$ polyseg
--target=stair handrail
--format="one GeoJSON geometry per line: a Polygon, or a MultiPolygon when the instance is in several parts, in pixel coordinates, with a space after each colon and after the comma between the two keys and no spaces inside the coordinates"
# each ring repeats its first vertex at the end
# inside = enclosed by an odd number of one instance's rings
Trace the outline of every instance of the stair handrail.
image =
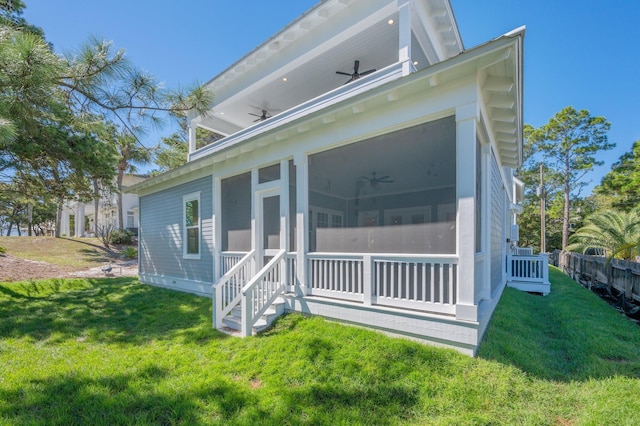
{"type": "Polygon", "coordinates": [[[253,326],[264,313],[273,303],[279,295],[283,293],[286,285],[286,275],[282,267],[282,261],[286,254],[286,250],[282,249],[242,288],[241,334],[244,337],[251,335],[253,326]],[[253,294],[255,289],[265,276],[274,270],[280,265],[279,284],[274,288],[264,290],[271,290],[271,294],[262,296],[262,306],[256,309],[253,305],[253,294]]]}
{"type": "Polygon", "coordinates": [[[224,301],[223,294],[224,285],[234,278],[239,271],[246,266],[247,263],[254,261],[255,250],[251,250],[238,262],[223,275],[217,282],[212,285],[212,322],[214,327],[218,329],[224,328],[222,320],[242,299],[242,289],[229,301],[226,306],[222,306],[224,301]]]}

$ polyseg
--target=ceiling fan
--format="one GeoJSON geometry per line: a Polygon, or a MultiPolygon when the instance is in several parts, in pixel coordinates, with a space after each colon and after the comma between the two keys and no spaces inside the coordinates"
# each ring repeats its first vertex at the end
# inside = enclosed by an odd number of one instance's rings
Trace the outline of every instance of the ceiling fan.
{"type": "Polygon", "coordinates": [[[372,188],[376,188],[377,187],[379,183],[393,183],[394,181],[395,180],[391,180],[389,175],[378,177],[376,176],[376,172],[372,172],[372,176],[370,177],[364,176],[360,176],[364,179],[367,180],[372,188]]]}
{"type": "Polygon", "coordinates": [[[376,71],[376,69],[371,69],[366,71],[360,72],[359,71],[360,60],[355,60],[354,65],[354,72],[352,73],[348,73],[340,71],[336,71],[336,74],[350,76],[350,79],[343,84],[347,84],[369,74],[370,74],[376,71]]]}
{"type": "Polygon", "coordinates": [[[249,113],[247,114],[257,117],[259,117],[252,122],[264,121],[272,117],[269,115],[267,110],[266,109],[262,109],[261,111],[261,115],[260,115],[253,113],[249,113]]]}

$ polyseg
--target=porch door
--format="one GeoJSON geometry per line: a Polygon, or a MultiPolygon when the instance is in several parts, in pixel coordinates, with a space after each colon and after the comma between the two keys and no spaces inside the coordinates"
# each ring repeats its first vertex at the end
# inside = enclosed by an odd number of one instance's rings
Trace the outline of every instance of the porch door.
{"type": "Polygon", "coordinates": [[[259,217],[257,258],[260,263],[260,267],[264,266],[270,260],[275,256],[282,246],[280,227],[280,196],[277,191],[270,191],[269,193],[259,196],[259,217]]]}

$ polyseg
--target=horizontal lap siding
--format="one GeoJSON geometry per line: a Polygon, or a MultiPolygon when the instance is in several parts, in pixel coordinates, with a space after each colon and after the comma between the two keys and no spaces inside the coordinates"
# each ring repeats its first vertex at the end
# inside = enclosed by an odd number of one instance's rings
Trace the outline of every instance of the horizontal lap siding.
{"type": "Polygon", "coordinates": [[[492,293],[501,283],[502,279],[503,257],[502,249],[504,215],[504,196],[501,177],[498,164],[492,155],[491,168],[491,287],[492,293]]]}
{"type": "Polygon", "coordinates": [[[213,278],[212,235],[212,179],[207,177],[140,198],[140,273],[164,276],[178,277],[189,280],[212,282],[213,278]],[[201,239],[201,259],[183,259],[183,196],[200,191],[201,239]]]}

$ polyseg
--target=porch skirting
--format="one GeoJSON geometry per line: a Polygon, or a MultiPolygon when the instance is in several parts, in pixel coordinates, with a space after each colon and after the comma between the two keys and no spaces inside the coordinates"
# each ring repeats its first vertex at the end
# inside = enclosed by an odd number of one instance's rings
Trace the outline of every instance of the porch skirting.
{"type": "Polygon", "coordinates": [[[481,332],[487,325],[476,322],[458,320],[453,316],[438,314],[433,314],[376,305],[372,306],[367,306],[360,303],[315,296],[297,296],[291,293],[282,295],[286,303],[286,311],[321,316],[327,319],[377,330],[392,336],[407,338],[411,340],[436,346],[452,348],[464,354],[474,356],[481,338],[481,332]]]}

